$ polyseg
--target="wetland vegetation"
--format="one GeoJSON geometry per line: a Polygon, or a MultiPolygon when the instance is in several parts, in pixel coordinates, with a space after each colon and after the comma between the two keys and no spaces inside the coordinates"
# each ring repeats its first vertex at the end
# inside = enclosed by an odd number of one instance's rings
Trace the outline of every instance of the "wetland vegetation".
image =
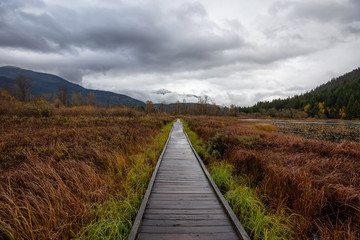
{"type": "Polygon", "coordinates": [[[254,239],[267,239],[267,234],[277,232],[270,239],[358,239],[360,235],[360,198],[359,194],[360,186],[360,143],[345,141],[337,143],[321,140],[310,139],[278,133],[277,128],[272,125],[256,122],[240,121],[236,118],[186,117],[185,119],[193,133],[189,132],[190,139],[212,173],[215,180],[236,212],[244,206],[250,206],[249,210],[241,210],[240,219],[244,216],[244,212],[250,211],[242,222],[254,239]],[[273,218],[277,219],[277,226],[285,226],[279,230],[273,230],[272,224],[264,224],[263,219],[273,218]],[[252,204],[246,205],[247,201],[242,199],[241,192],[250,192],[256,197],[250,197],[252,204]],[[256,211],[255,223],[253,227],[248,225],[251,220],[256,211]],[[258,233],[257,225],[262,225],[262,233],[258,233]],[[238,188],[247,189],[236,192],[238,188]],[[242,204],[238,205],[241,199],[242,204]]]}
{"type": "MultiPolygon", "coordinates": [[[[71,107],[57,106],[44,100],[36,99],[29,102],[19,102],[4,91],[0,91],[0,154],[0,239],[40,239],[59,238],[96,239],[111,238],[126,239],[131,227],[154,167],[171,128],[171,123],[177,116],[152,111],[148,113],[125,107],[115,107],[75,106],[71,107]]],[[[195,148],[206,164],[212,176],[237,215],[253,239],[359,239],[360,150],[358,122],[309,120],[243,120],[233,117],[183,116],[186,130],[195,148]]]]}

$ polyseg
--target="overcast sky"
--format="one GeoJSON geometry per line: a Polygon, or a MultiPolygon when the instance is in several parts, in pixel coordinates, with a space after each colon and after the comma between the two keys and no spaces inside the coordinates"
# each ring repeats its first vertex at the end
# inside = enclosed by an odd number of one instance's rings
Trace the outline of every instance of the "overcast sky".
{"type": "Polygon", "coordinates": [[[196,102],[198,96],[208,96],[214,102],[221,105],[234,104],[240,106],[252,105],[258,101],[290,96],[302,93],[360,66],[360,0],[222,0],[172,1],[164,0],[1,0],[0,5],[0,66],[9,65],[56,74],[68,80],[89,88],[108,90],[129,95],[144,101],[165,102],[183,101],[196,102]]]}

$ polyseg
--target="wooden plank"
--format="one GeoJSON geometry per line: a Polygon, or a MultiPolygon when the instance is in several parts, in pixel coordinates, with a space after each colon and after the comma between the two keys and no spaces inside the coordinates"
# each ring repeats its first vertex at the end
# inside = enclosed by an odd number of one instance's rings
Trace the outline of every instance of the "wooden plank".
{"type": "Polygon", "coordinates": [[[151,202],[148,206],[149,209],[159,209],[163,208],[176,209],[195,209],[193,210],[200,209],[208,209],[217,208],[221,208],[218,203],[216,204],[211,204],[203,205],[199,204],[187,206],[182,205],[178,205],[166,204],[168,205],[162,204],[164,205],[158,204],[151,204],[151,202]]]}
{"type": "Polygon", "coordinates": [[[201,193],[191,193],[185,194],[169,193],[155,193],[153,192],[150,197],[162,196],[165,197],[165,196],[170,197],[174,196],[175,197],[215,197],[217,196],[213,193],[215,192],[201,193]]]}
{"type": "Polygon", "coordinates": [[[167,170],[163,170],[158,173],[159,176],[167,175],[174,176],[179,176],[179,178],[181,178],[185,176],[198,176],[202,174],[202,172],[197,170],[194,170],[189,173],[189,170],[181,170],[173,171],[167,170]]]}
{"type": "Polygon", "coordinates": [[[160,227],[147,226],[141,225],[140,229],[139,230],[140,233],[173,233],[171,234],[178,233],[230,233],[235,231],[231,225],[225,226],[202,226],[188,227],[174,226],[176,227],[171,226],[167,227],[163,227],[159,226],[160,227]]]}
{"type": "Polygon", "coordinates": [[[223,214],[196,214],[192,215],[188,214],[175,214],[171,215],[167,214],[146,214],[144,215],[144,219],[164,220],[200,220],[219,219],[229,219],[227,218],[229,217],[222,213],[223,214]]]}
{"type": "Polygon", "coordinates": [[[217,208],[219,209],[197,209],[196,211],[192,210],[184,209],[148,209],[146,210],[146,214],[150,214],[175,215],[218,215],[220,214],[225,215],[223,209],[217,208]]]}
{"type": "Polygon", "coordinates": [[[201,168],[197,166],[190,166],[186,167],[182,166],[171,166],[169,167],[162,167],[159,172],[188,172],[190,170],[192,172],[197,172],[201,173],[201,168]]]}
{"type": "Polygon", "coordinates": [[[152,201],[158,199],[158,200],[160,199],[165,201],[170,200],[174,201],[175,200],[179,200],[177,201],[183,200],[187,200],[200,201],[208,199],[216,199],[216,196],[212,195],[212,193],[204,194],[200,195],[188,194],[169,194],[154,193],[154,196],[149,197],[149,201],[152,201]],[[160,195],[162,196],[159,196],[160,195]]]}
{"type": "Polygon", "coordinates": [[[179,185],[174,185],[160,186],[158,185],[153,187],[154,191],[155,189],[157,190],[161,189],[166,190],[201,190],[209,190],[212,188],[209,186],[196,186],[192,185],[187,186],[179,185]]]}
{"type": "Polygon", "coordinates": [[[192,205],[205,204],[203,205],[210,204],[218,204],[218,200],[216,198],[212,199],[194,200],[190,199],[186,200],[165,200],[161,198],[162,199],[151,198],[150,200],[149,198],[149,203],[154,204],[164,204],[164,205],[168,204],[183,205],[192,205]]]}
{"type": "Polygon", "coordinates": [[[149,201],[148,209],[155,208],[161,208],[178,209],[206,209],[217,208],[222,209],[219,206],[218,202],[214,201],[159,201],[153,200],[155,201],[149,201]]]}
{"type": "Polygon", "coordinates": [[[238,239],[235,233],[212,233],[192,234],[171,234],[147,233],[140,233],[139,236],[139,240],[144,240],[142,239],[151,240],[202,240],[210,240],[208,239],[217,240],[229,240],[238,239]]]}
{"type": "Polygon", "coordinates": [[[161,179],[156,179],[155,184],[162,185],[169,185],[173,184],[174,185],[192,185],[196,184],[207,185],[211,186],[208,182],[204,181],[188,180],[184,179],[178,180],[180,179],[172,180],[168,180],[168,181],[161,179]]]}
{"type": "Polygon", "coordinates": [[[182,188],[199,187],[212,187],[208,184],[202,183],[195,183],[197,182],[191,183],[184,183],[186,184],[178,183],[170,183],[172,184],[167,183],[163,183],[163,184],[155,182],[154,189],[155,187],[160,188],[182,188]]]}
{"type": "Polygon", "coordinates": [[[166,196],[159,198],[154,197],[150,197],[149,201],[152,201],[157,199],[161,199],[163,201],[190,201],[188,200],[195,201],[201,201],[209,198],[203,197],[195,197],[181,196],[181,194],[178,194],[178,196],[166,196]]]}
{"type": "MultiPolygon", "coordinates": [[[[201,176],[195,177],[187,177],[187,176],[185,177],[184,175],[183,180],[192,181],[203,181],[205,180],[204,177],[199,177],[201,176]]],[[[180,179],[178,177],[166,175],[167,176],[158,176],[158,180],[176,180],[180,179]]]]}
{"type": "Polygon", "coordinates": [[[199,181],[194,180],[178,179],[170,180],[160,179],[156,179],[155,183],[198,183],[199,181]]]}
{"type": "Polygon", "coordinates": [[[160,188],[164,187],[163,188],[183,188],[200,187],[212,187],[209,184],[197,182],[189,183],[160,183],[156,182],[154,186],[155,187],[160,188]]]}
{"type": "Polygon", "coordinates": [[[171,193],[186,194],[191,193],[189,194],[194,193],[210,193],[211,191],[211,189],[210,189],[207,191],[201,190],[203,191],[198,191],[194,190],[192,191],[188,190],[190,191],[185,190],[181,191],[183,190],[163,190],[160,189],[152,191],[155,193],[171,193]]]}
{"type": "Polygon", "coordinates": [[[231,226],[231,222],[227,219],[223,219],[221,220],[217,219],[207,220],[209,219],[203,220],[155,220],[147,219],[143,221],[141,225],[144,226],[155,226],[153,227],[160,226],[178,226],[187,227],[192,226],[190,227],[203,226],[231,226]]]}

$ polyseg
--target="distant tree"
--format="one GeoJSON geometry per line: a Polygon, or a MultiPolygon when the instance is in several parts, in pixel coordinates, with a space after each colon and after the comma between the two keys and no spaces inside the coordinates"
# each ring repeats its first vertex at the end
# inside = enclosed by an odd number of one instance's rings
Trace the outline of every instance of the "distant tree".
{"type": "Polygon", "coordinates": [[[318,110],[319,108],[318,112],[318,116],[321,117],[325,117],[325,109],[324,102],[319,102],[318,105],[318,110]]]}
{"type": "Polygon", "coordinates": [[[347,118],[351,119],[356,117],[355,114],[356,116],[356,112],[355,99],[354,95],[353,93],[350,97],[350,98],[346,107],[346,114],[347,118]]]}
{"type": "Polygon", "coordinates": [[[166,109],[165,108],[166,101],[165,103],[164,101],[160,103],[159,109],[161,112],[165,112],[166,109]]]}
{"type": "Polygon", "coordinates": [[[346,110],[344,105],[341,109],[340,107],[339,114],[340,118],[345,118],[346,116],[346,110]]]}
{"type": "Polygon", "coordinates": [[[309,113],[310,111],[310,106],[311,108],[310,104],[306,104],[308,105],[305,105],[304,110],[305,112],[309,113]]]}
{"type": "Polygon", "coordinates": [[[188,107],[186,106],[188,106],[186,102],[186,99],[183,99],[181,106],[180,112],[183,114],[187,114],[188,112],[188,108],[187,110],[188,107]]]}
{"type": "Polygon", "coordinates": [[[230,115],[233,116],[237,116],[237,111],[235,105],[231,104],[230,109],[230,115]]]}
{"type": "Polygon", "coordinates": [[[83,105],[83,97],[81,92],[77,93],[72,93],[72,105],[74,106],[78,106],[83,105]]]}
{"type": "Polygon", "coordinates": [[[153,101],[146,101],[145,112],[148,113],[153,113],[155,109],[154,110],[154,106],[152,102],[153,101]]]}
{"type": "Polygon", "coordinates": [[[49,102],[54,102],[57,97],[56,94],[52,93],[43,93],[41,96],[41,98],[49,102]]]}
{"type": "Polygon", "coordinates": [[[178,99],[177,102],[175,104],[175,113],[177,116],[180,112],[180,103],[178,99]]]}
{"type": "Polygon", "coordinates": [[[353,111],[353,117],[356,118],[360,118],[360,104],[358,100],[356,100],[354,104],[353,111]]]}
{"type": "Polygon", "coordinates": [[[208,96],[203,97],[199,97],[198,100],[197,108],[196,109],[196,113],[199,115],[206,115],[207,109],[206,110],[207,106],[208,96]]]}
{"type": "Polygon", "coordinates": [[[20,75],[16,77],[15,82],[15,96],[18,100],[23,101],[29,101],[30,99],[30,90],[32,86],[32,83],[30,79],[25,76],[20,75]]]}
{"type": "Polygon", "coordinates": [[[209,114],[212,115],[216,116],[220,115],[220,108],[214,103],[210,106],[209,110],[209,114]]]}
{"type": "Polygon", "coordinates": [[[110,96],[107,96],[106,103],[106,107],[109,108],[110,106],[110,100],[111,102],[110,96]]]}
{"type": "Polygon", "coordinates": [[[91,106],[95,106],[96,102],[96,97],[94,92],[89,92],[87,96],[87,104],[91,106]]]}
{"type": "Polygon", "coordinates": [[[60,102],[62,105],[67,106],[68,104],[68,98],[67,87],[65,86],[59,86],[58,95],[60,102]]]}

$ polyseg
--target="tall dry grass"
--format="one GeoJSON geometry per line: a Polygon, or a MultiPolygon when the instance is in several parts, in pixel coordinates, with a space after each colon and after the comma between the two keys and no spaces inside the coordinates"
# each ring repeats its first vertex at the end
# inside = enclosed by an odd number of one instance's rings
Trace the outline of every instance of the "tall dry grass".
{"type": "MultiPolygon", "coordinates": [[[[163,126],[172,119],[163,117],[156,118],[143,116],[129,117],[127,113],[122,117],[118,117],[119,113],[113,113],[114,109],[109,112],[105,109],[87,108],[87,112],[82,108],[54,110],[59,111],[49,116],[43,116],[23,114],[17,114],[27,103],[16,102],[12,99],[0,99],[9,104],[3,107],[0,120],[0,239],[68,239],[76,236],[83,226],[92,221],[94,213],[91,209],[94,204],[100,204],[108,200],[110,196],[124,192],[125,177],[132,168],[134,160],[129,156],[144,152],[147,146],[152,143],[163,126]]],[[[152,160],[146,160],[151,166],[155,164],[152,160]]]]}
{"type": "Polygon", "coordinates": [[[223,158],[233,165],[238,174],[244,174],[249,177],[254,188],[263,195],[268,197],[267,204],[275,208],[279,205],[288,207],[300,216],[293,222],[294,230],[297,234],[297,238],[306,239],[312,239],[317,237],[321,239],[360,239],[360,143],[346,142],[338,144],[324,141],[304,139],[299,137],[256,130],[253,125],[229,118],[203,118],[187,118],[190,127],[208,143],[208,158],[216,157],[223,158]]]}

